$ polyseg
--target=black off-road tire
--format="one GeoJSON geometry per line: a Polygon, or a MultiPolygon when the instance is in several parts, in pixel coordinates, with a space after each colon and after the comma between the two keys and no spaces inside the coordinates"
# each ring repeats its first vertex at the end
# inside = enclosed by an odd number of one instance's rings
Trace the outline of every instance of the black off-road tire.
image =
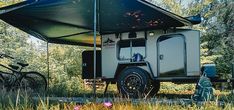
{"type": "Polygon", "coordinates": [[[0,73],[0,90],[4,88],[4,78],[0,73]]]}
{"type": "Polygon", "coordinates": [[[124,69],[119,76],[117,82],[117,86],[120,93],[123,97],[134,98],[144,97],[145,93],[144,95],[146,89],[149,84],[149,78],[148,73],[144,70],[138,67],[128,67],[124,69]]]}

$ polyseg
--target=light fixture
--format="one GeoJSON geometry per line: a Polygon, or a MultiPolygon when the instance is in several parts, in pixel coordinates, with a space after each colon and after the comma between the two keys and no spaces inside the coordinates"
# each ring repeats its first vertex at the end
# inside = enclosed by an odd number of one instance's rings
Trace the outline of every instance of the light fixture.
{"type": "Polygon", "coordinates": [[[154,36],[156,34],[153,32],[149,32],[149,36],[154,36]]]}

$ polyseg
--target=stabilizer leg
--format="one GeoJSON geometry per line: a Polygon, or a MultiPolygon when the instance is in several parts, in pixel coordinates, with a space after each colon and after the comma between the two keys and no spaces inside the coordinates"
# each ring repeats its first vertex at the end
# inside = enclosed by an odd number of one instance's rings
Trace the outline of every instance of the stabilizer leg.
{"type": "Polygon", "coordinates": [[[107,90],[110,83],[110,81],[106,81],[106,85],[104,93],[105,96],[107,91],[107,90]]]}

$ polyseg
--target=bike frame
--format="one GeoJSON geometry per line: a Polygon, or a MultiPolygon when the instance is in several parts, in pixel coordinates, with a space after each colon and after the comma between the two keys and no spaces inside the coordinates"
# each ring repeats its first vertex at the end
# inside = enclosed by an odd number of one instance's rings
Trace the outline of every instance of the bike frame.
{"type": "Polygon", "coordinates": [[[14,72],[18,73],[21,71],[17,71],[7,66],[0,64],[0,66],[9,70],[13,72],[11,73],[16,73],[14,72]]]}
{"type": "MultiPolygon", "coordinates": [[[[13,87],[17,87],[17,84],[20,84],[22,80],[25,76],[25,78],[30,78],[34,81],[36,80],[32,77],[26,75],[36,75],[36,76],[41,78],[40,81],[43,81],[42,87],[46,87],[44,88],[46,91],[47,86],[47,82],[45,77],[41,74],[37,72],[32,71],[26,72],[22,72],[23,69],[27,66],[29,65],[27,64],[23,64],[17,63],[19,68],[17,69],[15,69],[9,65],[10,66],[8,66],[1,64],[0,63],[0,67],[2,67],[8,70],[4,71],[1,71],[0,69],[0,77],[2,77],[4,82],[8,82],[7,83],[3,83],[4,85],[7,89],[11,89],[13,87]],[[12,72],[5,72],[9,70],[12,72]],[[9,77],[9,80],[5,79],[9,77]]],[[[4,54],[0,54],[0,59],[4,57],[7,58],[15,59],[12,57],[4,54]]]]}
{"type": "Polygon", "coordinates": [[[5,81],[5,77],[4,74],[7,75],[12,75],[12,76],[16,78],[11,82],[10,87],[14,86],[18,80],[19,81],[22,77],[23,79],[23,75],[21,71],[23,68],[24,67],[20,67],[19,71],[16,70],[2,64],[0,64],[0,67],[2,67],[11,71],[12,72],[8,72],[0,71],[0,74],[5,81]],[[15,75],[17,74],[20,76],[15,75]]]}

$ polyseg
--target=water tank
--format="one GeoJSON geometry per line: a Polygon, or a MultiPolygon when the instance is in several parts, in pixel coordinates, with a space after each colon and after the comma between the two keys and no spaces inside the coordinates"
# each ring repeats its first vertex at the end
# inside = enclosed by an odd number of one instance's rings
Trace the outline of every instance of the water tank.
{"type": "Polygon", "coordinates": [[[204,64],[202,67],[202,72],[208,77],[215,77],[217,73],[216,70],[216,65],[214,64],[204,64]]]}

